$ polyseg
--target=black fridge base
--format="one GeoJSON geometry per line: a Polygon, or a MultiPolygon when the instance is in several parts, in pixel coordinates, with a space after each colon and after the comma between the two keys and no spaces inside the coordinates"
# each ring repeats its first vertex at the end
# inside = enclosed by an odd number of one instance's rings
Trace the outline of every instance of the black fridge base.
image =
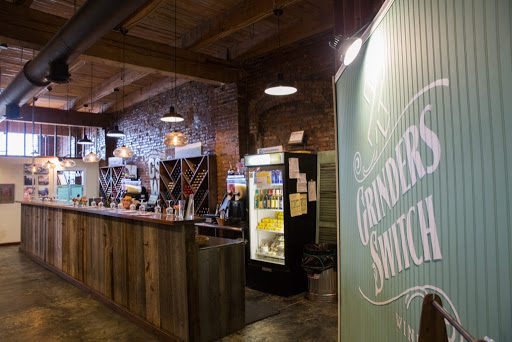
{"type": "Polygon", "coordinates": [[[307,288],[307,280],[306,275],[303,271],[295,272],[288,270],[283,270],[268,265],[264,266],[256,264],[248,264],[246,272],[247,287],[263,292],[286,297],[305,292],[307,288]]]}

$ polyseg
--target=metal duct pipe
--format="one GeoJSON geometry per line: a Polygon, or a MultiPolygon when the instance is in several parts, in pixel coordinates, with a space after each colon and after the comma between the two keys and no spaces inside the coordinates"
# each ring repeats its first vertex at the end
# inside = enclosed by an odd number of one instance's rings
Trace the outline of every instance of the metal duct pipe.
{"type": "Polygon", "coordinates": [[[51,66],[62,71],[62,65],[69,65],[81,54],[106,34],[111,31],[149,0],[88,0],[76,13],[56,34],[41,50],[37,56],[26,64],[0,96],[0,116],[5,113],[7,118],[14,118],[19,117],[19,107],[30,99],[43,87],[51,81],[47,78],[51,66]]]}

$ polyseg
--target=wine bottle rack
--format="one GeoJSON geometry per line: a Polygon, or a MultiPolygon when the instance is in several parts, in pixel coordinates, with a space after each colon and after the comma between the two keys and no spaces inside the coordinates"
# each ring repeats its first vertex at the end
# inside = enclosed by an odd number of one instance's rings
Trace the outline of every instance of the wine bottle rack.
{"type": "Polygon", "coordinates": [[[119,200],[121,195],[121,180],[123,179],[124,175],[128,173],[128,170],[123,166],[117,166],[113,167],[99,167],[99,174],[100,196],[105,199],[109,199],[113,197],[114,199],[119,200]]]}
{"type": "Polygon", "coordinates": [[[177,204],[177,201],[187,199],[192,193],[194,196],[194,207],[196,215],[202,215],[215,212],[217,200],[216,167],[215,156],[210,155],[198,157],[169,160],[160,162],[160,199],[164,201],[166,207],[169,199],[172,205],[177,204]]]}

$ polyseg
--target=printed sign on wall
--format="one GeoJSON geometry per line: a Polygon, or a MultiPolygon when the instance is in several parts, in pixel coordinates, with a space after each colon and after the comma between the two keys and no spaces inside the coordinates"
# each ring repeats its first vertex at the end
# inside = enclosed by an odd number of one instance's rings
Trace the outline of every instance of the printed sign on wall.
{"type": "MultiPolygon", "coordinates": [[[[339,176],[341,341],[417,341],[422,300],[426,293],[434,293],[440,297],[445,308],[476,337],[488,336],[497,341],[512,341],[512,153],[512,31],[512,5],[509,0],[486,1],[439,0],[395,0],[375,27],[356,61],[342,72],[336,83],[339,176]]],[[[449,341],[463,341],[462,337],[449,325],[448,332],[449,341]]]]}

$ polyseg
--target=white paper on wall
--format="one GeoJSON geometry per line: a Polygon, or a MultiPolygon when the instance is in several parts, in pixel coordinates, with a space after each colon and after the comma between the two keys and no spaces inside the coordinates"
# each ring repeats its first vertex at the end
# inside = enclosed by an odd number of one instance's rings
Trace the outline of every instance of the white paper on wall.
{"type": "Polygon", "coordinates": [[[315,201],[317,200],[316,195],[316,181],[309,181],[308,184],[308,195],[309,201],[315,201]]]}
{"type": "Polygon", "coordinates": [[[299,166],[299,162],[298,158],[289,158],[289,178],[292,179],[297,179],[299,176],[299,171],[300,173],[299,166]]]}

